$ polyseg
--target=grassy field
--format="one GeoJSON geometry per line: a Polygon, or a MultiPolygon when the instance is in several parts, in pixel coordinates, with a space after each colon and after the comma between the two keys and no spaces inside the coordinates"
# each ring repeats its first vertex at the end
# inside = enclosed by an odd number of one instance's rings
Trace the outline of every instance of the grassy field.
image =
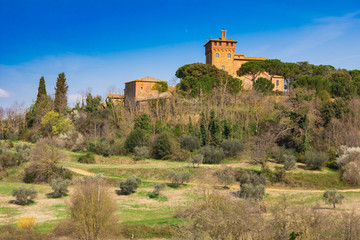
{"type": "MultiPolygon", "coordinates": [[[[68,157],[58,164],[76,170],[75,178],[84,175],[94,175],[100,173],[107,177],[110,184],[109,188],[117,204],[117,214],[122,224],[126,225],[128,230],[142,225],[141,229],[148,229],[143,236],[155,237],[148,232],[151,231],[165,232],[168,226],[177,225],[183,223],[184,219],[173,217],[177,211],[191,205],[205,192],[219,192],[226,195],[239,190],[239,183],[232,184],[229,189],[223,189],[214,175],[215,171],[228,166],[249,171],[259,171],[261,166],[250,164],[247,157],[227,159],[224,164],[210,165],[203,165],[198,168],[193,168],[189,163],[165,161],[149,159],[135,162],[128,156],[120,156],[106,158],[102,156],[96,156],[96,164],[82,164],[77,162],[77,158],[82,153],[75,153],[68,151],[63,151],[68,157]],[[120,180],[130,176],[137,176],[141,178],[142,182],[136,193],[125,196],[116,194],[120,180]],[[175,189],[168,179],[168,174],[174,170],[188,170],[191,174],[190,183],[175,189]],[[153,191],[153,182],[163,182],[168,183],[160,199],[151,199],[147,196],[147,192],[153,191]]],[[[266,192],[265,203],[270,210],[277,202],[281,201],[285,195],[289,204],[296,206],[310,204],[316,204],[324,211],[345,211],[354,209],[360,211],[357,207],[360,203],[360,189],[352,189],[340,180],[339,172],[324,168],[322,171],[312,171],[306,170],[299,165],[299,169],[288,172],[286,178],[287,184],[268,184],[266,192]],[[324,204],[321,198],[324,190],[336,188],[344,189],[343,193],[345,197],[343,204],[338,206],[335,210],[324,204]]],[[[46,184],[31,184],[39,192],[35,202],[27,206],[21,206],[11,203],[13,189],[22,185],[22,172],[25,165],[7,170],[5,181],[0,182],[0,225],[15,224],[19,217],[32,216],[36,218],[37,228],[46,232],[50,231],[55,225],[69,216],[67,204],[74,190],[71,186],[68,196],[57,199],[49,198],[45,195],[53,190],[46,184]]],[[[278,165],[274,163],[268,163],[271,169],[278,165]]]]}

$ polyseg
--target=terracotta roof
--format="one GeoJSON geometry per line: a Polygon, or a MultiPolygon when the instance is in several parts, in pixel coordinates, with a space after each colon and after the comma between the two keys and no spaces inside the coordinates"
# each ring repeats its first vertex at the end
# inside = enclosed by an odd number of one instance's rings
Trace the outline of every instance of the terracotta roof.
{"type": "Polygon", "coordinates": [[[136,82],[165,82],[165,81],[151,77],[147,76],[143,78],[142,78],[127,82],[125,83],[136,82]]]}
{"type": "Polygon", "coordinates": [[[118,94],[108,94],[108,98],[116,99],[120,99],[124,98],[124,95],[118,94]]]}
{"type": "Polygon", "coordinates": [[[244,59],[249,60],[267,60],[267,58],[261,57],[249,57],[245,56],[244,59]]]}

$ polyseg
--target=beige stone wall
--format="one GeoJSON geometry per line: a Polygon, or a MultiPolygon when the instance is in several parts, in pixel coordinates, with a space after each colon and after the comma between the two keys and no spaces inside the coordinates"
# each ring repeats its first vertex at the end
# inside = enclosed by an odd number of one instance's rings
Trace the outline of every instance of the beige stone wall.
{"type": "Polygon", "coordinates": [[[152,90],[153,85],[154,87],[155,82],[136,82],[136,100],[146,99],[151,97],[156,96],[159,94],[157,90],[152,90]]]}

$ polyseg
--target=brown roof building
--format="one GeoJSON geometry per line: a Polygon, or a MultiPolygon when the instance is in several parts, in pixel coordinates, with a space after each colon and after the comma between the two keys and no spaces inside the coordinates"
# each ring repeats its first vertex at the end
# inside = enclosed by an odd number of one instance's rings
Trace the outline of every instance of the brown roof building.
{"type": "MultiPolygon", "coordinates": [[[[241,66],[243,64],[250,61],[262,61],[268,59],[263,57],[252,57],[244,56],[244,54],[235,54],[236,47],[237,41],[231,39],[227,39],[227,31],[222,29],[221,34],[222,32],[221,38],[214,39],[210,38],[205,45],[206,64],[214,65],[218,68],[226,71],[234,77],[238,77],[236,72],[241,66]]],[[[274,90],[284,91],[284,78],[280,76],[275,76],[271,78],[275,86],[274,90]]],[[[239,78],[243,81],[244,89],[248,89],[252,88],[252,82],[250,76],[244,76],[239,78]]],[[[269,74],[265,73],[258,77],[264,77],[270,79],[269,74]]]]}

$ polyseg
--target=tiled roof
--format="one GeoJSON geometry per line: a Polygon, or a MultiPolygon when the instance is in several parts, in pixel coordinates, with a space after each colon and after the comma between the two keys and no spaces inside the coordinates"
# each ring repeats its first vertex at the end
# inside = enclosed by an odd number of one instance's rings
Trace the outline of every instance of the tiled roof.
{"type": "Polygon", "coordinates": [[[142,78],[127,82],[125,83],[136,82],[163,82],[163,80],[158,79],[151,77],[147,76],[143,78],[142,78]]]}

